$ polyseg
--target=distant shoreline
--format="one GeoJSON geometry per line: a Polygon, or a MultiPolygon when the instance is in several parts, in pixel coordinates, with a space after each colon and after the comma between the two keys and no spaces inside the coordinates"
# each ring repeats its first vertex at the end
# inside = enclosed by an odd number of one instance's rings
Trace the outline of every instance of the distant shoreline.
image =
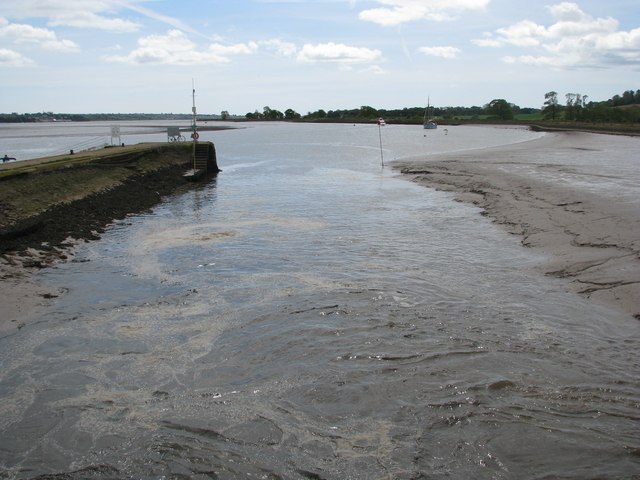
{"type": "MultiPolygon", "coordinates": [[[[542,122],[520,121],[478,120],[449,120],[437,119],[438,126],[479,126],[528,127],[535,131],[555,132],[564,131],[579,131],[591,133],[612,134],[619,135],[640,136],[640,124],[598,124],[570,122],[542,122]]],[[[377,124],[377,118],[346,118],[344,119],[321,119],[279,120],[284,122],[308,124],[308,123],[331,124],[377,124]]],[[[384,118],[387,125],[409,125],[422,126],[422,122],[391,119],[384,118]]],[[[228,120],[233,123],[271,122],[268,120],[243,120],[228,120]]]]}
{"type": "Polygon", "coordinates": [[[550,132],[576,131],[590,133],[619,135],[640,136],[640,125],[613,124],[609,125],[605,124],[564,124],[560,123],[546,124],[535,123],[530,125],[530,128],[535,131],[550,132]]]}
{"type": "MultiPolygon", "coordinates": [[[[480,126],[519,126],[528,127],[535,131],[551,132],[556,131],[581,131],[591,133],[597,133],[621,135],[640,136],[640,124],[632,123],[621,123],[617,124],[605,123],[562,122],[554,121],[521,121],[517,120],[507,121],[502,120],[436,119],[437,125],[444,126],[475,125],[480,126]]],[[[280,122],[294,123],[347,124],[351,123],[364,124],[373,124],[377,122],[377,118],[363,118],[359,117],[336,119],[338,118],[324,119],[298,119],[292,120],[282,119],[278,120],[250,119],[235,117],[223,120],[218,118],[203,118],[199,120],[198,131],[217,131],[238,128],[229,126],[211,125],[220,122],[240,124],[245,123],[280,122]]],[[[191,118],[178,116],[174,118],[147,118],[139,117],[112,119],[107,118],[103,119],[72,120],[71,123],[79,124],[89,122],[110,122],[125,121],[129,122],[140,121],[151,122],[155,120],[170,121],[187,121],[191,118]]],[[[422,125],[422,121],[410,121],[391,118],[385,118],[385,122],[390,125],[422,125]]],[[[57,122],[8,122],[0,120],[0,125],[47,123],[59,123],[57,122]]],[[[148,128],[167,128],[167,124],[161,125],[148,124],[148,128]]],[[[69,123],[68,119],[60,122],[69,123]]]]}

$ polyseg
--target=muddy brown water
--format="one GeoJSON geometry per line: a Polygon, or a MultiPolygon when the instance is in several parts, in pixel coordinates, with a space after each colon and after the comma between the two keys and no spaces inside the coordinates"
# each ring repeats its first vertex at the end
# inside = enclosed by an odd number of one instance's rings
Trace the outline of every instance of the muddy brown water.
{"type": "MultiPolygon", "coordinates": [[[[332,479],[489,478],[633,478],[640,469],[640,324],[632,318],[564,292],[561,281],[542,277],[531,268],[542,259],[469,206],[452,201],[452,195],[419,187],[380,167],[377,126],[312,125],[276,124],[213,134],[223,171],[217,179],[188,192],[168,198],[153,211],[112,225],[101,240],[84,245],[70,262],[42,272],[42,282],[66,292],[26,326],[0,340],[0,477],[31,478],[49,474],[65,478],[321,478],[332,479]]],[[[530,141],[534,152],[537,135],[526,131],[455,127],[425,134],[415,127],[387,126],[382,134],[387,159],[433,152],[530,141]]]]}

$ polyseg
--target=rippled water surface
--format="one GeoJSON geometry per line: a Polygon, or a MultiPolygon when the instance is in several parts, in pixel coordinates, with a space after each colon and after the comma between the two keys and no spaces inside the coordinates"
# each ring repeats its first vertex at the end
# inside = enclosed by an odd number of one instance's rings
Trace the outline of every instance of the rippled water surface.
{"type": "Polygon", "coordinates": [[[521,130],[462,127],[425,133],[418,127],[384,126],[382,160],[377,126],[256,124],[239,130],[202,134],[215,142],[222,173],[214,180],[166,200],[154,210],[112,226],[100,241],[83,246],[73,261],[43,272],[43,282],[67,290],[42,317],[0,341],[0,476],[22,478],[65,473],[64,478],[275,478],[378,479],[443,478],[633,478],[640,470],[639,322],[564,292],[561,284],[530,271],[538,258],[472,208],[453,201],[451,196],[404,181],[380,162],[408,156],[530,141],[533,149],[538,134],[521,130]]]}

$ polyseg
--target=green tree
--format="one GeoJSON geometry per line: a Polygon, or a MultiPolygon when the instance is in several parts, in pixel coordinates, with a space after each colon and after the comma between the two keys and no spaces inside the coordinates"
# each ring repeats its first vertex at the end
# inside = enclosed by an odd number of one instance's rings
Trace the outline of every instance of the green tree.
{"type": "Polygon", "coordinates": [[[494,99],[487,105],[486,110],[489,115],[501,120],[512,120],[514,117],[512,107],[506,100],[502,99],[494,99]]]}
{"type": "Polygon", "coordinates": [[[360,116],[364,118],[374,118],[379,117],[378,112],[375,108],[368,106],[361,106],[359,112],[359,116],[360,116]]]}
{"type": "Polygon", "coordinates": [[[301,115],[293,110],[293,109],[290,108],[284,111],[284,118],[287,120],[293,120],[300,119],[301,115]]]}
{"type": "Polygon", "coordinates": [[[270,107],[266,106],[263,109],[263,119],[268,120],[281,120],[284,118],[284,114],[281,112],[275,109],[271,109],[270,107]]]}
{"type": "Polygon", "coordinates": [[[582,95],[578,93],[568,93],[565,95],[566,99],[565,120],[580,120],[582,116],[584,108],[586,105],[587,95],[582,95]]]}
{"type": "Polygon", "coordinates": [[[314,112],[308,112],[306,116],[305,115],[306,118],[315,119],[323,119],[328,117],[328,113],[321,109],[314,112]]]}
{"type": "Polygon", "coordinates": [[[221,112],[221,119],[224,120],[228,120],[230,117],[230,115],[228,111],[225,110],[221,112]]]}
{"type": "Polygon", "coordinates": [[[254,112],[250,112],[245,115],[245,118],[248,120],[260,120],[264,117],[263,116],[257,109],[254,112]]]}
{"type": "Polygon", "coordinates": [[[635,97],[634,93],[632,90],[628,90],[623,93],[622,98],[622,104],[625,105],[629,105],[634,103],[635,97]]]}
{"type": "Polygon", "coordinates": [[[576,98],[574,107],[575,111],[575,119],[580,121],[584,120],[588,116],[588,112],[586,112],[587,108],[587,103],[588,95],[576,94],[576,98]]]}
{"type": "Polygon", "coordinates": [[[545,99],[543,111],[545,118],[550,118],[555,121],[559,111],[558,94],[554,91],[550,91],[545,94],[545,99]]]}

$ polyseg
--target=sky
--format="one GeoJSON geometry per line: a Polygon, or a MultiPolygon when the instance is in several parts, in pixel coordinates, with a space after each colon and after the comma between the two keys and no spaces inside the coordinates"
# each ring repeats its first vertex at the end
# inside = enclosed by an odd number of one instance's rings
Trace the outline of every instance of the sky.
{"type": "Polygon", "coordinates": [[[0,113],[29,113],[47,111],[71,113],[190,113],[194,85],[198,112],[243,114],[267,107],[285,112],[289,107],[299,113],[368,107],[387,109],[422,106],[481,106],[497,98],[523,107],[542,107],[546,92],[555,91],[562,102],[568,92],[588,95],[588,101],[602,101],[628,90],[640,90],[640,5],[637,0],[578,0],[574,2],[502,0],[0,0],[0,113]]]}

